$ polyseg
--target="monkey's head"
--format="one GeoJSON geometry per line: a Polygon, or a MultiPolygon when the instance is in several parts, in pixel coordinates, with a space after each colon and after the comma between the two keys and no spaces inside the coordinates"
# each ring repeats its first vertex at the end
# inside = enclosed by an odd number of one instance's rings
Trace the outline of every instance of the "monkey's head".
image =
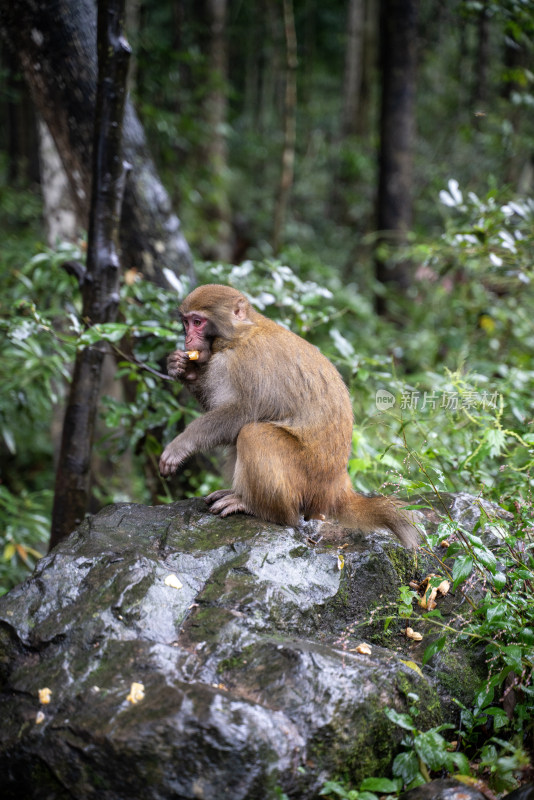
{"type": "Polygon", "coordinates": [[[184,326],[186,350],[199,350],[199,363],[204,363],[209,359],[215,340],[220,339],[229,341],[235,338],[241,326],[249,324],[252,308],[249,302],[238,290],[223,285],[209,284],[198,287],[185,298],[180,308],[180,315],[184,326]]]}

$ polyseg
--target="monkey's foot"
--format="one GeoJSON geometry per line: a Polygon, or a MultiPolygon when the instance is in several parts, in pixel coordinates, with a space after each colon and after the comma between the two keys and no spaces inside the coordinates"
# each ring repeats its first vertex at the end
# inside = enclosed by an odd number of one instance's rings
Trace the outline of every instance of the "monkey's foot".
{"type": "Polygon", "coordinates": [[[228,495],[232,494],[232,489],[226,490],[218,490],[208,495],[204,498],[206,503],[209,505],[228,495]]]}
{"type": "Polygon", "coordinates": [[[219,514],[222,518],[231,514],[241,512],[246,513],[250,513],[249,509],[245,506],[240,497],[229,490],[221,490],[218,492],[214,492],[206,499],[210,505],[210,512],[214,514],[219,514]]]}

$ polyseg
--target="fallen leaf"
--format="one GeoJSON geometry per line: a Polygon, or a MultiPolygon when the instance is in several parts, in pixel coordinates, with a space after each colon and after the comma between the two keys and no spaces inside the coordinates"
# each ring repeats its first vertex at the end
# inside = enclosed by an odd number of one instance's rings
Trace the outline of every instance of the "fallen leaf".
{"type": "Polygon", "coordinates": [[[414,661],[406,660],[401,660],[401,664],[402,663],[419,674],[423,678],[423,674],[419,666],[414,661]]]}
{"type": "Polygon", "coordinates": [[[436,587],[433,587],[430,591],[426,590],[422,597],[421,596],[419,600],[419,604],[422,608],[430,610],[436,608],[437,604],[435,600],[438,591],[436,587]]]}

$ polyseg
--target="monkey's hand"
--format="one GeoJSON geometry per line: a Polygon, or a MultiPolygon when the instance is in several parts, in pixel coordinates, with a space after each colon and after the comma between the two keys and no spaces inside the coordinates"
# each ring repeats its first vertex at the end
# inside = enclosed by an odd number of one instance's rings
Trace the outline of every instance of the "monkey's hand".
{"type": "Polygon", "coordinates": [[[188,450],[180,446],[178,441],[179,437],[177,437],[164,450],[160,458],[159,467],[160,473],[163,477],[167,477],[175,473],[191,453],[188,450]]]}
{"type": "Polygon", "coordinates": [[[176,350],[167,357],[167,370],[168,374],[172,379],[179,380],[184,382],[197,380],[198,374],[198,367],[196,361],[190,361],[187,351],[176,350]]]}

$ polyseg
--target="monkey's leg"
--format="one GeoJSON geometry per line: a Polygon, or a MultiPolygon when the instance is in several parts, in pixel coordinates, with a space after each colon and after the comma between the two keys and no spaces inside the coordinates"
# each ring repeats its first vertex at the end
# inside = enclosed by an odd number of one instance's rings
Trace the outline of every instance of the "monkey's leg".
{"type": "Polygon", "coordinates": [[[301,500],[305,479],[301,470],[302,456],[300,442],[288,430],[272,423],[251,423],[242,428],[237,439],[237,453],[233,481],[233,492],[222,496],[214,502],[210,509],[214,513],[219,513],[223,516],[240,511],[254,515],[266,520],[281,524],[298,525],[301,500]]]}

